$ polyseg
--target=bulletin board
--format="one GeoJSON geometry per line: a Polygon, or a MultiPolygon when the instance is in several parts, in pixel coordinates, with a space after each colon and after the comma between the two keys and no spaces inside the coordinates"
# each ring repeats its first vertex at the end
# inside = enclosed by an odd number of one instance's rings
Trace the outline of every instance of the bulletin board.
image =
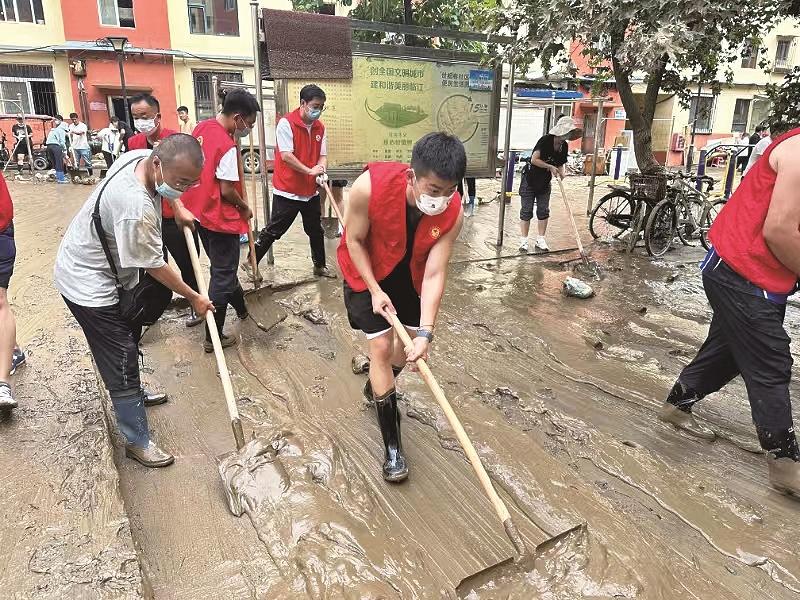
{"type": "Polygon", "coordinates": [[[358,174],[369,161],[409,161],[413,144],[422,136],[433,131],[445,131],[458,137],[464,145],[467,153],[468,175],[478,177],[494,176],[496,155],[499,107],[499,85],[495,71],[483,68],[475,62],[442,61],[429,58],[370,55],[353,55],[353,80],[276,80],[276,104],[279,115],[298,107],[300,88],[309,83],[315,83],[325,91],[327,99],[321,121],[325,124],[328,140],[328,171],[335,177],[349,177],[358,174]]]}

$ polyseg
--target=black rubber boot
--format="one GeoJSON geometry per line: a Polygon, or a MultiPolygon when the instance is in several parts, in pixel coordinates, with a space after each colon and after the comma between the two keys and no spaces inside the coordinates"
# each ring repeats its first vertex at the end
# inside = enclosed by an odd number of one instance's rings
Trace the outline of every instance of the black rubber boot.
{"type": "Polygon", "coordinates": [[[374,398],[378,420],[380,426],[385,448],[385,460],[383,466],[383,476],[386,481],[397,482],[405,480],[408,475],[408,469],[405,457],[402,449],[400,419],[397,403],[397,392],[393,389],[382,396],[374,398]]]}
{"type": "MultiPolygon", "coordinates": [[[[374,400],[372,386],[368,377],[363,389],[363,394],[365,398],[368,402],[372,402],[374,400]]],[[[405,366],[398,367],[393,365],[392,369],[395,381],[403,370],[405,366]]],[[[396,392],[397,396],[399,400],[404,400],[403,396],[401,392],[396,392]]]]}

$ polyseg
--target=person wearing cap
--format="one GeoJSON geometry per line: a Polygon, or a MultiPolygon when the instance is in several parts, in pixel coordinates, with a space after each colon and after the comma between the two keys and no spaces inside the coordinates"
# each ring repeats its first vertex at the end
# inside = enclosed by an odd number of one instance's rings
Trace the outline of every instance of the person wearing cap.
{"type": "Polygon", "coordinates": [[[535,204],[536,210],[538,235],[535,244],[535,249],[541,251],[550,251],[545,238],[550,212],[551,181],[553,177],[564,178],[568,152],[568,142],[580,138],[582,133],[570,116],[562,116],[548,134],[540,138],[534,147],[530,161],[526,163],[523,169],[519,192],[521,198],[520,221],[520,229],[521,235],[519,248],[520,252],[527,252],[529,248],[528,236],[535,204]]]}

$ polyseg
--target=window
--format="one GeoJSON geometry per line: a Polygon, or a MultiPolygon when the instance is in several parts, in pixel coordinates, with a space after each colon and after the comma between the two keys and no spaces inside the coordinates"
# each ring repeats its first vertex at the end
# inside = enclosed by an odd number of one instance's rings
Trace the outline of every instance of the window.
{"type": "Polygon", "coordinates": [[[759,51],[758,47],[753,45],[751,42],[745,42],[742,53],[742,60],[741,67],[746,68],[755,69],[757,66],[757,62],[759,51]]]}
{"type": "Polygon", "coordinates": [[[745,132],[747,129],[751,100],[749,99],[736,99],[733,119],[731,131],[734,132],[745,132]]]}
{"type": "Polygon", "coordinates": [[[210,118],[214,116],[216,112],[217,102],[213,96],[212,81],[212,77],[216,76],[220,82],[225,81],[243,83],[242,72],[229,72],[193,71],[193,76],[196,114],[198,121],[210,118]]]}
{"type": "Polygon", "coordinates": [[[764,97],[755,97],[753,100],[753,105],[751,119],[752,126],[754,127],[760,124],[764,124],[767,120],[771,111],[771,104],[768,98],[764,97]]]}
{"type": "Polygon", "coordinates": [[[775,69],[787,70],[790,66],[790,52],[792,44],[792,38],[778,38],[775,59],[775,69]]]}
{"type": "Polygon", "coordinates": [[[133,9],[133,0],[98,0],[98,7],[101,25],[129,28],[135,28],[135,23],[133,9]]]}
{"type": "Polygon", "coordinates": [[[22,108],[27,114],[53,115],[58,113],[52,67],[47,65],[4,64],[0,66],[0,112],[17,113],[20,109],[19,102],[21,98],[22,108]]]}
{"type": "Polygon", "coordinates": [[[44,16],[42,4],[42,0],[0,0],[0,21],[22,22],[44,24],[44,16]]]}
{"type": "Polygon", "coordinates": [[[712,120],[714,104],[714,98],[711,96],[694,96],[691,100],[689,121],[690,125],[695,127],[697,133],[711,133],[712,125],[712,120]]]}
{"type": "Polygon", "coordinates": [[[187,0],[190,33],[195,34],[239,36],[238,7],[237,0],[225,0],[221,2],[217,0],[187,0]]]}

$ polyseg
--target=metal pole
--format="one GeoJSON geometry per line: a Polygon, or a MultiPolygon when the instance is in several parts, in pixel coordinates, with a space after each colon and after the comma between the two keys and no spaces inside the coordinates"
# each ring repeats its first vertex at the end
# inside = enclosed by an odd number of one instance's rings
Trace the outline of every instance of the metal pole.
{"type": "Polygon", "coordinates": [[[496,245],[502,248],[504,235],[505,203],[508,191],[508,186],[507,181],[509,170],[513,170],[514,166],[511,164],[510,155],[510,141],[513,103],[515,72],[515,68],[513,60],[513,56],[509,56],[509,62],[510,68],[508,82],[504,150],[504,167],[502,179],[497,241],[496,245]]]}
{"type": "Polygon", "coordinates": [[[603,118],[603,110],[604,98],[602,97],[598,99],[597,112],[594,135],[594,152],[592,162],[592,168],[590,180],[590,187],[587,208],[587,216],[590,215],[593,207],[596,173],[599,145],[600,132],[603,118]]]}
{"type": "Polygon", "coordinates": [[[735,166],[736,156],[737,156],[733,151],[728,151],[728,157],[725,177],[724,198],[729,199],[732,193],[733,184],[736,170],[735,166]]]}
{"type": "Polygon", "coordinates": [[[695,102],[695,113],[691,131],[690,145],[688,151],[686,165],[686,172],[688,173],[691,171],[694,154],[694,146],[697,126],[697,122],[700,109],[700,100],[702,88],[702,82],[699,82],[695,102]]]}
{"type": "MultiPolygon", "coordinates": [[[[263,96],[260,55],[260,44],[258,10],[259,6],[258,0],[251,0],[250,4],[251,10],[252,34],[254,61],[256,97],[261,109],[257,116],[258,137],[259,139],[260,173],[265,228],[269,222],[271,201],[270,203],[268,172],[267,167],[267,152],[265,138],[266,134],[263,113],[263,96]]],[[[267,254],[267,261],[269,265],[274,265],[274,256],[271,246],[267,254]]]]}
{"type": "Polygon", "coordinates": [[[24,106],[22,103],[22,96],[19,92],[17,96],[20,108],[20,113],[23,119],[23,132],[25,137],[28,154],[29,162],[29,167],[32,175],[33,173],[33,158],[32,149],[31,145],[30,138],[27,133],[27,123],[25,119],[25,115],[24,106]]]}
{"type": "Polygon", "coordinates": [[[124,59],[125,53],[124,48],[117,54],[120,75],[120,79],[123,99],[124,111],[124,120],[127,124],[129,117],[129,107],[126,84],[124,72],[124,59]]]}

